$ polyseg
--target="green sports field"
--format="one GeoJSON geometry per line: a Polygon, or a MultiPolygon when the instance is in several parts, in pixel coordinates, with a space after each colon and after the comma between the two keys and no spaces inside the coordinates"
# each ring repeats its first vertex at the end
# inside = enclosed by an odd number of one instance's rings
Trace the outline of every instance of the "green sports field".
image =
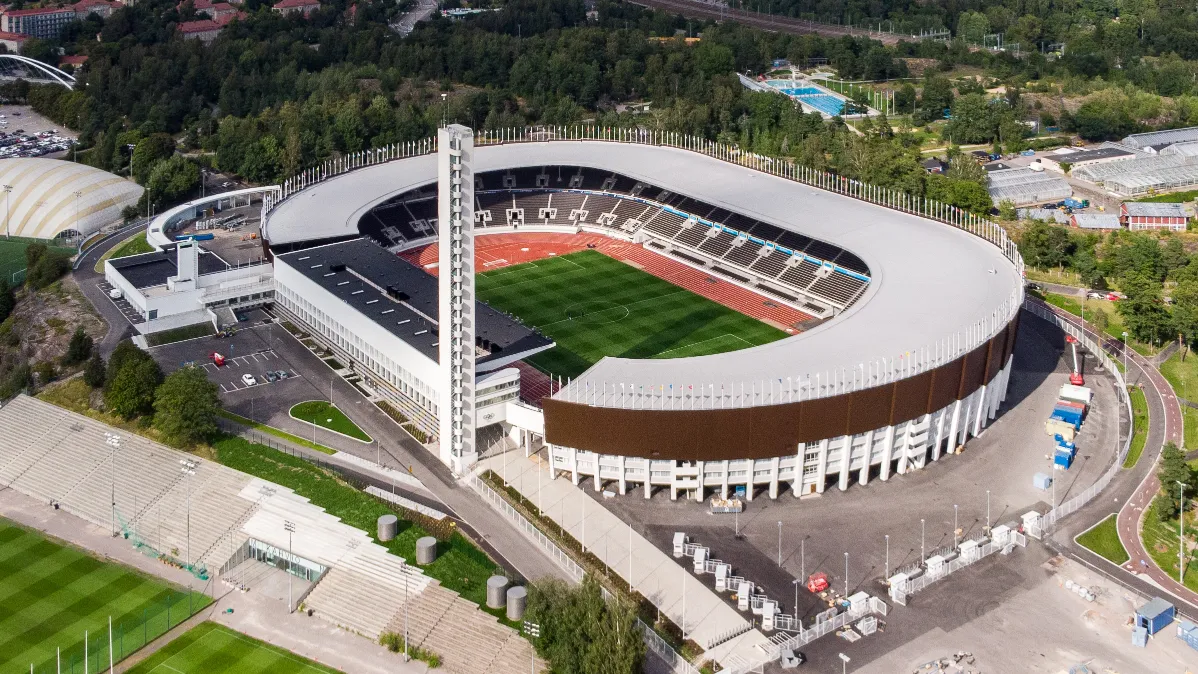
{"type": "Polygon", "coordinates": [[[89,632],[91,671],[95,672],[100,663],[107,665],[107,624],[111,615],[114,627],[114,660],[118,661],[167,629],[167,605],[171,611],[169,623],[173,627],[211,600],[198,592],[189,596],[186,592],[116,564],[107,563],[80,550],[51,540],[38,533],[0,518],[0,672],[28,672],[32,663],[36,672],[55,672],[55,648],[62,648],[63,672],[83,671],[84,632],[89,632]]]}
{"type": "Polygon", "coordinates": [[[477,276],[478,297],[490,305],[520,318],[523,322],[538,329],[557,343],[555,348],[528,359],[533,365],[553,375],[574,378],[606,355],[630,358],[675,358],[733,351],[778,340],[788,335],[784,332],[596,251],[588,250],[490,271],[477,276]]]}
{"type": "MultiPolygon", "coordinates": [[[[12,285],[14,281],[14,274],[26,268],[25,249],[35,240],[18,238],[6,239],[0,236],[0,277],[5,279],[12,285]]],[[[49,246],[52,252],[64,254],[73,254],[75,249],[53,246],[49,246]]],[[[23,274],[15,278],[16,283],[23,280],[23,274]]],[[[42,240],[38,243],[47,243],[42,240]]]]}
{"type": "Polygon", "coordinates": [[[141,663],[129,670],[128,674],[215,674],[219,673],[256,674],[325,674],[339,671],[305,659],[281,649],[251,638],[211,622],[205,622],[190,630],[141,663]]]}

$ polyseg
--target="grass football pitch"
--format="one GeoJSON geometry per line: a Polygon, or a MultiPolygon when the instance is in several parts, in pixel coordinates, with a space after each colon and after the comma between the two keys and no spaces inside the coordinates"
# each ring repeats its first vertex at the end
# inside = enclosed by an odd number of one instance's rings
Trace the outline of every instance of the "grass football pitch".
{"type": "Polygon", "coordinates": [[[129,670],[127,674],[212,674],[220,672],[243,674],[325,674],[339,671],[302,658],[282,649],[251,638],[211,622],[205,622],[193,628],[138,665],[129,670]]]}
{"type": "Polygon", "coordinates": [[[73,661],[77,672],[83,672],[83,639],[86,630],[90,636],[90,655],[93,673],[101,660],[107,665],[107,629],[109,615],[122,638],[114,641],[114,659],[118,660],[167,629],[166,604],[171,603],[170,625],[175,625],[188,617],[190,607],[197,610],[211,601],[205,596],[193,593],[191,606],[186,592],[116,564],[107,563],[83,551],[48,539],[39,533],[0,518],[0,672],[27,672],[32,664],[37,672],[54,672],[56,649],[61,647],[64,673],[73,661]]]}
{"type": "Polygon", "coordinates": [[[484,272],[477,277],[478,299],[515,316],[557,342],[557,347],[528,359],[533,365],[553,375],[575,377],[605,356],[646,359],[698,356],[737,350],[770,342],[786,337],[787,333],[601,253],[589,250],[484,272]]]}

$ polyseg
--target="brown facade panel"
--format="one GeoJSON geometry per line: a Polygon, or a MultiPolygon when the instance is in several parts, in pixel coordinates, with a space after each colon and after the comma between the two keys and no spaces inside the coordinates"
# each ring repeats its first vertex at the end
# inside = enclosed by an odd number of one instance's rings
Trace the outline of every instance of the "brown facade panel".
{"type": "Polygon", "coordinates": [[[925,372],[918,375],[903,379],[895,383],[894,400],[889,424],[895,424],[917,418],[929,412],[940,408],[931,408],[929,404],[933,381],[934,372],[925,372]]]}
{"type": "Polygon", "coordinates": [[[910,420],[943,408],[972,392],[999,372],[1012,348],[1019,324],[1014,320],[1003,334],[965,356],[934,370],[879,387],[833,397],[767,406],[710,410],[631,410],[597,407],[551,399],[544,399],[546,440],[552,444],[605,454],[668,460],[722,460],[732,458],[770,458],[794,452],[798,444],[864,432],[910,420]]]}
{"type": "Polygon", "coordinates": [[[937,410],[946,407],[957,399],[964,362],[964,358],[959,358],[933,371],[933,379],[931,396],[929,402],[928,409],[937,410]]]}
{"type": "Polygon", "coordinates": [[[849,417],[848,434],[858,434],[889,425],[895,384],[887,384],[854,392],[848,395],[849,401],[849,417]]]}
{"type": "Polygon", "coordinates": [[[1014,350],[1018,334],[1018,328],[1022,311],[1016,313],[1014,319],[1008,324],[1007,329],[1009,336],[1004,354],[1004,364],[1008,361],[1014,350]]]}
{"type": "Polygon", "coordinates": [[[961,387],[957,395],[958,399],[964,398],[981,386],[985,381],[985,372],[988,355],[989,345],[988,342],[976,348],[967,354],[965,358],[964,370],[961,381],[961,387]]]}

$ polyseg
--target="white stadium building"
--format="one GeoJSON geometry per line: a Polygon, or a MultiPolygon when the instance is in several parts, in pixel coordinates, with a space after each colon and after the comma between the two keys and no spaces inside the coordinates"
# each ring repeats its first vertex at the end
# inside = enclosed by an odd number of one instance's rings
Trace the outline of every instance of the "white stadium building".
{"type": "Polygon", "coordinates": [[[124,208],[138,204],[144,189],[132,181],[87,165],[61,160],[41,158],[0,159],[0,183],[4,191],[4,225],[6,235],[41,239],[70,238],[89,235],[104,226],[120,220],[124,208]]]}
{"type": "MultiPolygon", "coordinates": [[[[625,242],[759,294],[761,301],[787,304],[819,320],[792,336],[764,345],[711,356],[643,360],[607,357],[540,400],[504,394],[516,381],[510,361],[549,347],[551,341],[479,303],[476,371],[464,426],[476,432],[447,463],[460,471],[489,450],[485,438],[504,437],[529,451],[546,447],[555,470],[619,490],[668,488],[672,496],[697,498],[743,489],[776,498],[784,489],[797,496],[916,470],[956,449],[993,419],[1004,399],[1023,295],[1022,262],[1013,243],[997,225],[939,204],[678,135],[590,129],[484,132],[472,140],[469,203],[436,207],[459,183],[439,189],[436,140],[403,144],[330,161],[288,181],[263,209],[263,237],[275,263],[275,305],[354,367],[432,436],[438,434],[438,401],[455,400],[437,349],[440,323],[433,283],[414,280],[420,269],[394,255],[436,243],[446,212],[471,222],[441,247],[465,240],[482,247],[490,234],[600,235],[625,242]]],[[[471,286],[452,290],[470,298],[471,286]]]]}

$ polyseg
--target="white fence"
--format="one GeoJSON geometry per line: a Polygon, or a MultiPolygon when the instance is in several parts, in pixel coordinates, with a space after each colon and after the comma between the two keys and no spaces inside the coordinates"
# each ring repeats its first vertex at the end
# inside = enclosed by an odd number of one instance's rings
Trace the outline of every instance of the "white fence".
{"type": "MultiPolygon", "coordinates": [[[[1024,306],[1031,313],[1056,325],[1068,335],[1073,336],[1094,355],[1112,376],[1116,383],[1116,391],[1128,415],[1129,424],[1134,423],[1134,417],[1124,378],[1117,365],[1102,347],[1101,337],[1090,330],[1083,330],[1053,312],[1049,306],[1032,298],[1028,298],[1024,306]]],[[[1118,446],[1114,460],[1105,473],[1092,485],[1080,494],[1057,506],[1042,518],[1043,526],[1047,528],[1058,520],[1075,512],[1085,505],[1106,488],[1120,470],[1129,450],[1133,433],[1130,427],[1127,435],[1122,444],[1118,446]]],[[[1116,443],[1120,442],[1116,434],[1116,443]]]]}
{"type": "Polygon", "coordinates": [[[905,606],[907,597],[924,589],[931,584],[973,564],[999,551],[1008,551],[1015,546],[1026,547],[1027,537],[1013,529],[1006,534],[1010,538],[1000,542],[988,539],[967,552],[957,548],[957,556],[934,568],[928,568],[920,575],[890,586],[889,597],[898,604],[905,606]]]}
{"type": "MultiPolygon", "coordinates": [[[[682,149],[867,202],[944,223],[984,239],[999,248],[1022,278],[1024,264],[1015,243],[997,223],[950,205],[802,166],[789,159],[778,159],[743,151],[735,146],[683,134],[639,128],[607,128],[591,126],[546,126],[476,131],[475,146],[502,144],[593,141],[637,144],[682,149]]],[[[850,372],[814,372],[798,377],[776,396],[800,400],[840,394],[884,384],[932,370],[977,348],[1006,326],[1024,303],[1022,284],[987,317],[928,344],[903,345],[890,356],[877,357],[850,372]]],[[[435,137],[419,141],[400,143],[330,159],[285,181],[281,187],[281,201],[312,185],[351,171],[438,150],[435,137]]],[[[267,214],[278,204],[265,202],[263,212],[264,226],[267,214]]],[[[680,382],[682,391],[688,382],[680,382]]],[[[763,389],[760,400],[766,401],[763,389]]]]}
{"type": "MultiPolygon", "coordinates": [[[[586,573],[584,569],[501,496],[497,493],[476,474],[471,474],[467,480],[468,485],[491,506],[536,544],[576,582],[581,582],[586,573]]],[[[677,674],[700,674],[699,670],[681,656],[655,632],[638,618],[637,623],[640,628],[646,647],[661,658],[677,674]]]]}
{"type": "Polygon", "coordinates": [[[837,614],[829,619],[824,618],[827,612],[820,614],[809,628],[803,629],[796,634],[783,638],[775,637],[768,652],[769,658],[774,659],[779,658],[782,650],[793,650],[801,647],[819,638],[849,625],[859,619],[871,614],[887,615],[889,608],[886,603],[875,597],[871,597],[867,603],[855,610],[850,610],[837,614]]]}

